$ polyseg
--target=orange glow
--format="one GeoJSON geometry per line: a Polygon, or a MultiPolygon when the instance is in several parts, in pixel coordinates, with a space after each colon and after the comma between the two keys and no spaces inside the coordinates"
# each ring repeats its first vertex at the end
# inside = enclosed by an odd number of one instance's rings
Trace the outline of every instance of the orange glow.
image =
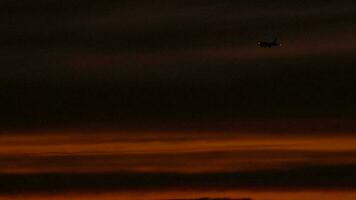
{"type": "Polygon", "coordinates": [[[233,133],[227,134],[216,132],[171,132],[159,133],[147,132],[134,134],[127,132],[102,132],[98,134],[73,133],[69,134],[27,134],[4,135],[0,137],[0,156],[4,161],[0,166],[0,173],[79,172],[118,172],[122,171],[141,172],[182,172],[186,173],[205,172],[217,172],[276,168],[300,163],[315,164],[351,164],[356,163],[356,144],[354,136],[348,135],[335,137],[327,136],[299,136],[295,134],[291,136],[282,136],[276,135],[270,136],[247,133],[233,133]],[[171,137],[158,137],[163,134],[171,137]],[[198,134],[199,138],[191,137],[198,134]],[[181,139],[182,135],[186,139],[181,139]]]}

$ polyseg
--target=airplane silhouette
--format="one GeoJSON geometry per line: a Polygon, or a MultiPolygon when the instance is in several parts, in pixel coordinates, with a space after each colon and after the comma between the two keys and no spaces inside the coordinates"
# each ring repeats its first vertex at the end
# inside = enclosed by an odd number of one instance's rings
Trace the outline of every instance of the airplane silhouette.
{"type": "Polygon", "coordinates": [[[277,38],[275,38],[272,42],[262,41],[258,41],[257,45],[260,47],[264,48],[268,48],[280,46],[282,45],[279,43],[277,43],[277,38]]]}

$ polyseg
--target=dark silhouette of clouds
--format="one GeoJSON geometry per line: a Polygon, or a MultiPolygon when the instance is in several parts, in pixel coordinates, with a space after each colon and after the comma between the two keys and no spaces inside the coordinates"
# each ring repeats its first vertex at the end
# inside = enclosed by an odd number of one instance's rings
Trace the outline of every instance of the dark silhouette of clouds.
{"type": "Polygon", "coordinates": [[[300,167],[278,170],[265,170],[249,172],[223,173],[181,174],[181,173],[116,173],[79,173],[75,174],[65,173],[31,174],[4,174],[0,175],[0,194],[39,193],[80,192],[121,191],[157,190],[174,189],[194,190],[201,189],[239,189],[262,190],[308,190],[319,189],[342,190],[351,190],[356,188],[356,178],[355,165],[316,166],[300,167]]]}

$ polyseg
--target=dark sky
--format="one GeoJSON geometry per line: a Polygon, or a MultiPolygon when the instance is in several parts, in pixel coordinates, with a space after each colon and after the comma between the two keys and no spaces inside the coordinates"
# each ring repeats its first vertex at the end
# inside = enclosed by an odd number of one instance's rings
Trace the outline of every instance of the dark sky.
{"type": "Polygon", "coordinates": [[[301,0],[281,1],[228,1],[155,1],[146,2],[128,1],[93,1],[46,0],[19,1],[5,0],[0,2],[0,53],[1,127],[17,127],[98,123],[136,123],[145,121],[180,120],[191,121],[260,118],[326,117],[337,118],[354,118],[356,111],[355,79],[356,29],[356,3],[350,0],[308,1],[301,0]],[[257,40],[271,40],[275,37],[279,38],[284,46],[274,49],[260,49],[256,47],[257,40]]]}

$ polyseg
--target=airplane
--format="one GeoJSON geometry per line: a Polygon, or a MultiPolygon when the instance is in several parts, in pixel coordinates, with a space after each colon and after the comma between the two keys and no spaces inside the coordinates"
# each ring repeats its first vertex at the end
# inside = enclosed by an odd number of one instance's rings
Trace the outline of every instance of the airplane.
{"type": "Polygon", "coordinates": [[[258,41],[257,45],[262,48],[270,48],[272,47],[283,46],[279,43],[277,43],[277,38],[275,38],[272,42],[262,41],[258,41]]]}

